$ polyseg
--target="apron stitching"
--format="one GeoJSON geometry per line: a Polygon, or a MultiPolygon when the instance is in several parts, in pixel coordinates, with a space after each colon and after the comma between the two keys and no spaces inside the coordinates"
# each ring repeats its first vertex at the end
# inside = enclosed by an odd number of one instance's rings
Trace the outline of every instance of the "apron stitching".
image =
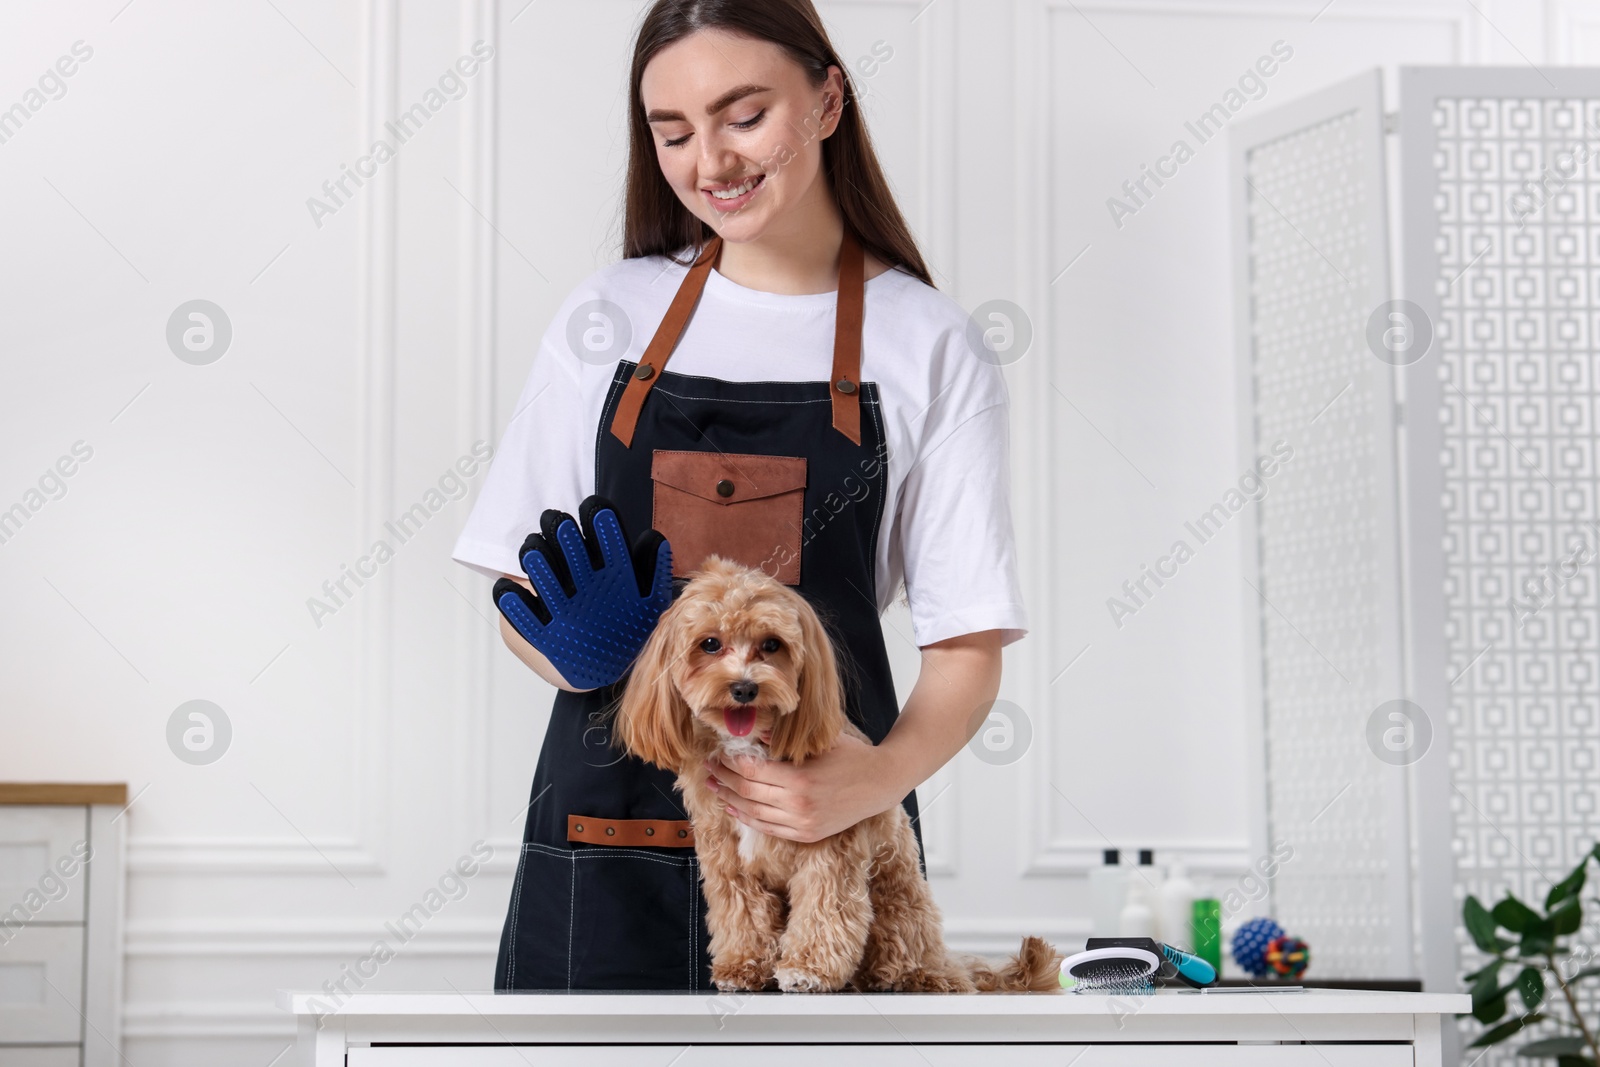
{"type": "Polygon", "coordinates": [[[691,868],[691,892],[689,902],[689,927],[691,934],[690,973],[692,991],[698,991],[699,952],[698,939],[698,873],[691,868]]]}
{"type": "Polygon", "coordinates": [[[578,859],[593,858],[626,858],[640,860],[646,860],[681,869],[688,865],[684,862],[625,849],[618,849],[608,846],[598,846],[606,851],[579,851],[572,853],[578,859]]]}
{"type": "Polygon", "coordinates": [[[610,393],[597,428],[595,443],[595,458],[594,463],[595,473],[593,485],[598,489],[600,483],[599,470],[600,464],[601,444],[610,426],[611,422],[624,390],[617,388],[622,380],[615,372],[610,387],[610,393]]]}
{"type": "MultiPolygon", "coordinates": [[[[868,562],[873,581],[873,604],[877,607],[877,545],[882,523],[888,477],[887,473],[887,457],[880,465],[880,477],[878,489],[879,500],[877,516],[874,521],[869,547],[868,562]]],[[[879,447],[886,439],[878,414],[878,403],[864,403],[869,410],[877,435],[879,447]]]]}
{"type": "Polygon", "coordinates": [[[569,865],[569,938],[567,960],[567,986],[569,993],[572,988],[571,970],[573,933],[575,924],[575,881],[576,863],[572,861],[569,865]]]}
{"type": "Polygon", "coordinates": [[[690,937],[691,951],[689,955],[689,960],[691,971],[691,991],[694,991],[694,982],[693,971],[694,967],[695,933],[693,920],[694,916],[694,895],[692,886],[687,902],[690,910],[690,937]]]}
{"type": "Polygon", "coordinates": [[[681,399],[705,401],[715,403],[726,403],[764,405],[772,404],[791,405],[832,404],[831,398],[825,398],[813,400],[786,401],[782,400],[741,400],[729,398],[722,398],[691,396],[671,392],[663,387],[657,386],[654,391],[681,399]]]}
{"type": "Polygon", "coordinates": [[[724,384],[745,385],[813,385],[827,388],[831,387],[829,381],[819,380],[782,380],[734,381],[727,379],[719,379],[712,376],[698,375],[663,369],[659,373],[663,376],[670,374],[677,377],[724,384]]]}
{"type": "Polygon", "coordinates": [[[510,943],[511,947],[508,976],[508,988],[515,990],[516,934],[520,911],[522,878],[526,867],[526,845],[520,856],[513,897],[514,902],[511,920],[510,943]]]}
{"type": "MultiPolygon", "coordinates": [[[[878,515],[874,523],[869,556],[871,560],[871,573],[873,577],[873,600],[875,607],[877,588],[876,547],[882,528],[882,516],[887,494],[886,489],[888,483],[887,456],[880,464],[879,495],[878,515]]],[[[880,446],[887,440],[878,419],[878,403],[868,402],[864,395],[863,404],[869,408],[878,437],[878,442],[880,446]]],[[[918,845],[918,857],[919,871],[925,880],[927,876],[920,832],[920,826],[916,826],[918,845]]],[[[915,797],[914,788],[911,795],[915,797]]],[[[920,820],[920,805],[918,816],[920,820]]]]}
{"type": "Polygon", "coordinates": [[[542,851],[548,854],[562,858],[580,859],[629,857],[644,859],[681,868],[694,861],[688,859],[680,860],[632,848],[600,845],[589,848],[566,850],[536,842],[528,842],[525,847],[542,851]]]}

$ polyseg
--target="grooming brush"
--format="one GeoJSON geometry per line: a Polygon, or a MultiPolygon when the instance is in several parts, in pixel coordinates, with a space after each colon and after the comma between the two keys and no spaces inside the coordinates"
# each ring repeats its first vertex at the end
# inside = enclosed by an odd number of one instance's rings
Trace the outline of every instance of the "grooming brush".
{"type": "Polygon", "coordinates": [[[1149,993],[1153,991],[1157,980],[1169,981],[1174,979],[1194,988],[1201,988],[1216,983],[1217,974],[1208,962],[1186,951],[1143,937],[1093,938],[1087,940],[1085,951],[1065,959],[1061,966],[1063,986],[1070,979],[1076,981],[1075,992],[1149,993]]]}
{"type": "Polygon", "coordinates": [[[1174,977],[1192,988],[1203,988],[1214,984],[1218,979],[1217,972],[1210,963],[1197,955],[1164,943],[1157,944],[1167,964],[1161,971],[1162,977],[1174,977]]]}
{"type": "Polygon", "coordinates": [[[1163,962],[1155,942],[1148,938],[1090,938],[1084,951],[1066,958],[1061,965],[1061,982],[1064,986],[1072,979],[1074,992],[1119,993],[1146,993],[1154,990],[1152,979],[1163,962]]]}

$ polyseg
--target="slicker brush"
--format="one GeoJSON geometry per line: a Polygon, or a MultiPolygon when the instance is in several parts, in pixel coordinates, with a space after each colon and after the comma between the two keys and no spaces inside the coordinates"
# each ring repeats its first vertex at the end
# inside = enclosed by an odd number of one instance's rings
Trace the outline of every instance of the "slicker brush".
{"type": "MultiPolygon", "coordinates": [[[[1154,990],[1153,979],[1162,962],[1154,950],[1135,944],[1093,947],[1065,959],[1061,966],[1061,984],[1072,988],[1074,992],[1093,993],[1148,993],[1154,990]]],[[[1097,941],[1122,939],[1091,939],[1097,941]]],[[[1127,939],[1133,941],[1148,939],[1127,939]]]]}

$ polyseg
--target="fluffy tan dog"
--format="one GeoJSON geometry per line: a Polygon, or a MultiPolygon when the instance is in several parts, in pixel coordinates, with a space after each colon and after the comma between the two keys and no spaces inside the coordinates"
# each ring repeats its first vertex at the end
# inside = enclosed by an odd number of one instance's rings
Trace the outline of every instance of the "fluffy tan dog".
{"type": "Polygon", "coordinates": [[[977,957],[952,958],[943,943],[940,914],[920,869],[911,822],[900,803],[820,842],[804,843],[773,837],[738,822],[708,785],[704,760],[716,751],[800,762],[830,749],[842,731],[869,740],[846,716],[834,647],[807,599],[762,572],[710,555],[660,621],[637,659],[617,713],[614,737],[628,751],[675,774],[691,818],[707,898],[713,980],[720,990],[836,991],[841,989],[937,992],[1018,991],[1059,992],[1059,954],[1041,938],[1025,937],[1020,952],[999,970],[977,957]]]}

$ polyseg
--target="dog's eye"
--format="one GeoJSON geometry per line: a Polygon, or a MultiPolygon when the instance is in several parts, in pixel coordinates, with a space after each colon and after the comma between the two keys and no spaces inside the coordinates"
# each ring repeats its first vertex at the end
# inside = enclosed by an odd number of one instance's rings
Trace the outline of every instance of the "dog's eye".
{"type": "Polygon", "coordinates": [[[777,639],[773,637],[769,637],[762,642],[761,646],[761,651],[768,653],[774,653],[778,651],[782,648],[782,643],[777,639]]]}
{"type": "Polygon", "coordinates": [[[719,639],[715,637],[709,637],[700,643],[700,648],[704,653],[713,654],[721,650],[722,645],[719,639]]]}

